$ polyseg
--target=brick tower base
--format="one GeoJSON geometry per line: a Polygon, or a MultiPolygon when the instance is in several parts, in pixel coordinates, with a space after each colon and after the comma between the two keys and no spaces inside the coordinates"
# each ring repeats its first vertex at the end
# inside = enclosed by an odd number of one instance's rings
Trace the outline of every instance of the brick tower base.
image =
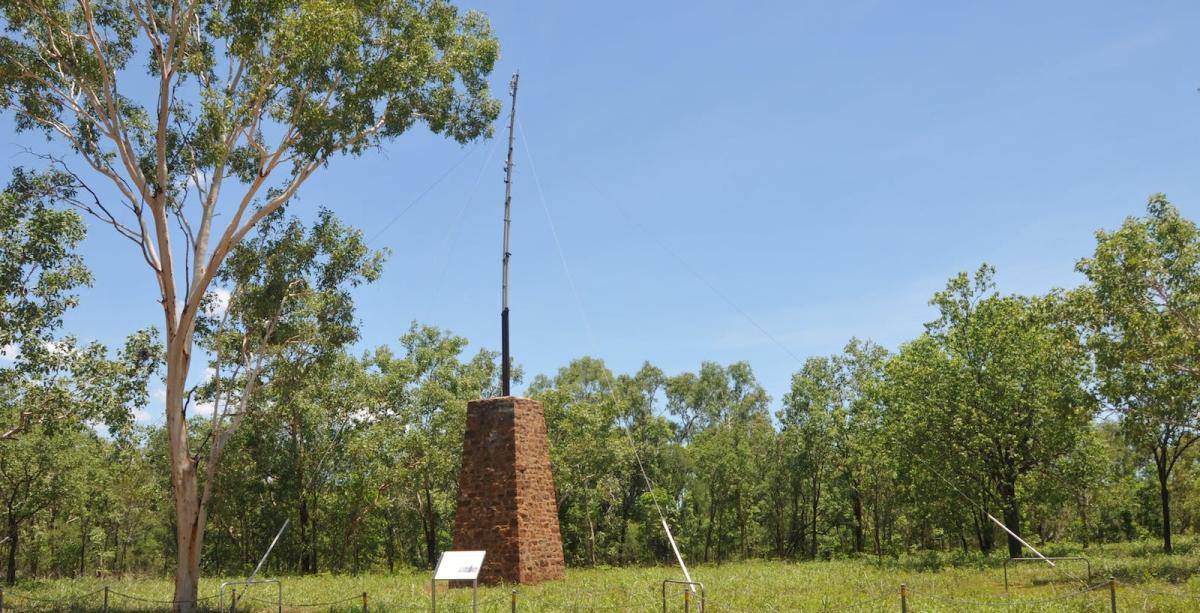
{"type": "Polygon", "coordinates": [[[478,579],[483,584],[508,583],[530,584],[563,577],[565,567],[543,407],[540,402],[525,398],[508,396],[468,402],[459,493],[453,540],[453,550],[486,550],[486,556],[478,579]]]}

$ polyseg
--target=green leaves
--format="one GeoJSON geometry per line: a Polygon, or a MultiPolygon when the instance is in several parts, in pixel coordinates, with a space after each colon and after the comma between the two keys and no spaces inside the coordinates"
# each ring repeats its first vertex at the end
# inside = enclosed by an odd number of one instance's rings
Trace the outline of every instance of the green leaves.
{"type": "MultiPolygon", "coordinates": [[[[1000,295],[994,289],[992,268],[984,264],[972,278],[964,273],[956,276],[930,302],[939,308],[939,318],[927,325],[926,335],[904,346],[888,367],[889,399],[902,456],[920,474],[947,465],[957,469],[934,475],[934,489],[942,489],[941,478],[956,482],[959,491],[986,493],[980,502],[988,506],[993,495],[1005,511],[1005,523],[1019,533],[1020,516],[1017,489],[1023,477],[1036,470],[1047,468],[1071,452],[1095,413],[1095,403],[1084,387],[1088,372],[1088,358],[1072,327],[1064,324],[1064,304],[1057,296],[1033,297],[1000,295]]],[[[947,490],[944,495],[961,502],[962,493],[947,490]]]]}
{"type": "Polygon", "coordinates": [[[85,422],[101,422],[115,435],[127,432],[133,421],[132,411],[146,404],[148,380],[161,362],[162,351],[155,333],[146,330],[132,335],[114,359],[101,343],[80,344],[75,338],[58,336],[64,314],[79,303],[75,290],[91,282],[91,275],[74,249],[84,236],[84,225],[77,213],[55,207],[60,201],[76,197],[73,178],[58,172],[38,174],[16,169],[12,182],[0,195],[0,347],[5,348],[0,367],[0,433],[0,438],[14,437],[30,426],[39,425],[48,431],[73,430],[85,422]]]}
{"type": "Polygon", "coordinates": [[[79,302],[74,290],[91,283],[92,277],[75,249],[86,233],[79,214],[55,208],[56,197],[68,190],[66,177],[60,174],[33,174],[17,168],[8,187],[0,195],[0,346],[18,348],[31,366],[44,351],[42,345],[50,341],[55,330],[60,327],[63,314],[79,302]]]}
{"type": "Polygon", "coordinates": [[[344,226],[329,210],[322,210],[310,228],[297,219],[287,219],[282,210],[266,218],[257,235],[235,248],[216,279],[231,288],[229,302],[224,311],[210,309],[201,331],[208,331],[207,343],[229,359],[243,362],[261,354],[284,355],[297,351],[327,358],[358,339],[358,328],[349,291],[362,283],[369,283],[379,278],[385,253],[368,249],[360,231],[344,226]]]}
{"type": "Polygon", "coordinates": [[[1145,218],[1128,218],[1116,232],[1098,231],[1095,254],[1078,262],[1077,269],[1088,277],[1089,284],[1073,295],[1076,317],[1094,357],[1099,391],[1109,406],[1121,416],[1122,432],[1134,445],[1154,454],[1162,501],[1164,550],[1171,551],[1167,481],[1181,454],[1200,439],[1200,349],[1200,230],[1160,194],[1151,197],[1145,218]]]}
{"type": "Polygon", "coordinates": [[[375,459],[385,466],[383,481],[387,485],[384,500],[389,526],[419,524],[422,529],[421,539],[424,545],[421,562],[432,567],[439,551],[449,543],[456,497],[467,401],[498,393],[498,360],[494,353],[483,351],[468,359],[462,359],[468,341],[444,330],[414,322],[399,342],[403,353],[398,357],[382,346],[367,358],[367,366],[372,369],[375,399],[371,411],[374,421],[372,431],[386,446],[386,451],[375,459]]]}
{"type": "Polygon", "coordinates": [[[1102,393],[1119,409],[1156,402],[1150,400],[1156,390],[1180,399],[1190,394],[1177,388],[1200,375],[1195,366],[1200,354],[1200,233],[1195,224],[1185,218],[1159,194],[1151,199],[1144,219],[1128,218],[1116,233],[1098,232],[1096,254],[1077,263],[1077,269],[1086,275],[1090,283],[1076,300],[1081,306],[1079,314],[1089,345],[1096,355],[1102,393]]]}
{"type": "MultiPolygon", "coordinates": [[[[0,6],[11,34],[1,42],[7,52],[0,71],[4,106],[15,109],[23,127],[44,129],[79,145],[99,146],[96,138],[77,139],[71,115],[100,130],[94,137],[121,140],[116,131],[130,129],[146,138],[130,138],[139,150],[130,154],[153,162],[155,142],[169,136],[146,124],[122,126],[115,122],[123,116],[151,117],[152,113],[127,98],[112,106],[122,88],[116,81],[131,78],[122,72],[140,48],[148,77],[165,78],[170,89],[184,93],[185,78],[192,77],[203,112],[171,93],[176,115],[201,117],[197,124],[169,122],[172,138],[202,154],[176,158],[167,175],[185,178],[200,170],[216,170],[225,163],[220,153],[240,128],[252,145],[265,117],[296,130],[297,163],[326,160],[341,149],[355,154],[401,134],[419,120],[462,143],[489,133],[500,106],[489,94],[485,80],[498,58],[499,46],[485,17],[475,12],[463,13],[446,1],[337,2],[329,0],[303,0],[292,2],[202,2],[188,7],[97,2],[81,6],[9,1],[0,6]],[[81,90],[85,95],[73,101],[66,93],[81,90]]],[[[154,171],[144,175],[153,182],[154,171]]]]}

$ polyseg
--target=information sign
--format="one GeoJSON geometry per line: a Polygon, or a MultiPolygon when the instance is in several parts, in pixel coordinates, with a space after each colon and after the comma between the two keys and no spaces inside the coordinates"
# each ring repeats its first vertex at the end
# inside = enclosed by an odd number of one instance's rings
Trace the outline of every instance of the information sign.
{"type": "Polygon", "coordinates": [[[486,551],[447,551],[442,553],[434,575],[434,580],[461,580],[472,581],[476,580],[481,569],[486,551]]]}
{"type": "Polygon", "coordinates": [[[434,613],[437,611],[437,581],[472,581],[472,611],[477,611],[477,580],[485,557],[486,551],[445,551],[440,557],[431,582],[431,608],[434,613]]]}

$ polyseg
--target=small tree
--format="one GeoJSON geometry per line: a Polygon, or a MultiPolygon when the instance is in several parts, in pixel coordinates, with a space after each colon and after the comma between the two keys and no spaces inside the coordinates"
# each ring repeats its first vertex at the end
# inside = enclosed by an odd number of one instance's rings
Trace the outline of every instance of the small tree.
{"type": "Polygon", "coordinates": [[[402,355],[396,356],[388,347],[379,347],[368,358],[368,363],[376,372],[376,389],[380,395],[374,410],[393,452],[391,495],[405,497],[415,504],[416,524],[420,525],[425,564],[431,569],[436,563],[441,545],[453,524],[467,400],[499,394],[496,355],[483,349],[468,359],[462,359],[468,340],[438,328],[413,322],[408,331],[399,339],[402,355]]]}
{"type": "MultiPolygon", "coordinates": [[[[634,462],[631,449],[620,428],[618,399],[613,389],[616,379],[600,359],[586,357],[575,360],[560,369],[554,378],[542,375],[536,376],[529,388],[530,395],[544,403],[559,508],[563,526],[564,552],[569,562],[594,565],[610,558],[608,551],[616,547],[620,534],[609,529],[628,485],[622,478],[634,462]]],[[[644,491],[644,485],[637,484],[634,494],[644,491]]]]}
{"type": "Polygon", "coordinates": [[[485,83],[499,52],[487,20],[478,13],[461,14],[446,0],[391,0],[353,3],[324,0],[234,3],[207,1],[156,3],[79,0],[78,5],[42,0],[4,0],[0,6],[7,35],[0,39],[0,106],[15,110],[18,128],[40,130],[66,147],[72,156],[49,154],[58,166],[77,159],[110,188],[88,211],[133,243],[157,280],[166,340],[166,425],[176,521],[176,609],[195,609],[204,523],[196,455],[189,445],[185,400],[196,323],[205,296],[227,255],[257,224],[289,200],[306,180],[338,154],[359,154],[403,134],[419,122],[462,143],[487,134],[499,108],[485,83]]]}
{"type": "Polygon", "coordinates": [[[1172,552],[1169,480],[1181,456],[1200,439],[1200,315],[1200,228],[1185,218],[1161,194],[1150,198],[1145,219],[1128,218],[1116,232],[1098,231],[1095,254],[1078,262],[1077,267],[1091,282],[1077,293],[1078,316],[1087,334],[1087,342],[1094,355],[1100,394],[1121,417],[1122,430],[1129,442],[1153,455],[1161,503],[1163,551],[1172,552]]]}
{"type": "Polygon", "coordinates": [[[701,478],[693,478],[686,486],[689,490],[688,497],[706,517],[702,521],[703,558],[706,563],[714,553],[717,562],[734,554],[748,555],[751,508],[755,501],[755,488],[763,471],[760,452],[769,446],[771,427],[767,393],[757,381],[748,362],[737,362],[726,367],[714,362],[704,362],[697,374],[687,373],[668,378],[664,389],[667,410],[683,424],[677,433],[681,444],[687,445],[686,456],[701,478]]]}
{"type": "Polygon", "coordinates": [[[884,408],[882,391],[884,366],[889,356],[886,350],[872,342],[851,338],[841,354],[833,358],[840,373],[838,379],[843,405],[835,411],[832,427],[837,466],[846,490],[852,522],[853,548],[858,554],[865,550],[866,513],[871,512],[875,553],[881,553],[882,547],[880,530],[890,483],[890,469],[887,450],[890,446],[883,429],[884,408]]]}
{"type": "MultiPolygon", "coordinates": [[[[1004,524],[1019,535],[1023,529],[1019,490],[1022,479],[1057,462],[1074,448],[1093,414],[1094,403],[1083,387],[1086,371],[1085,355],[1072,328],[1060,324],[1062,308],[1058,297],[1001,296],[994,291],[992,267],[984,265],[972,278],[962,272],[930,301],[939,309],[941,317],[927,325],[927,336],[906,346],[891,369],[893,396],[903,420],[901,435],[911,443],[908,453],[919,454],[922,465],[955,466],[958,474],[976,467],[980,489],[994,496],[1003,513],[1004,524]]],[[[1010,535],[1007,542],[1010,556],[1020,557],[1022,545],[1010,535]]]]}
{"type": "MultiPolygon", "coordinates": [[[[263,220],[258,232],[235,248],[216,279],[231,288],[228,304],[221,308],[214,293],[207,305],[206,316],[200,320],[201,344],[213,353],[212,378],[203,385],[197,397],[211,402],[205,474],[214,477],[224,449],[250,411],[263,408],[286,423],[292,443],[292,472],[298,483],[299,529],[302,540],[310,536],[309,491],[317,486],[320,471],[310,465],[304,437],[308,387],[330,383],[324,377],[347,345],[360,338],[350,288],[379,279],[384,253],[369,250],[360,231],[345,226],[330,211],[322,210],[310,228],[297,219],[288,219],[281,208],[263,220]]],[[[207,478],[199,500],[204,525],[216,478],[207,478]]],[[[301,570],[315,570],[315,552],[309,549],[306,565],[301,570]]],[[[354,411],[340,403],[326,408],[354,411]]]]}
{"type": "Polygon", "coordinates": [[[18,439],[0,446],[0,489],[4,494],[0,499],[0,513],[3,517],[7,554],[5,581],[11,586],[16,580],[18,553],[21,542],[22,528],[39,513],[62,503],[72,489],[72,482],[83,478],[81,467],[99,452],[95,433],[76,425],[72,430],[51,435],[36,427],[18,439]]]}

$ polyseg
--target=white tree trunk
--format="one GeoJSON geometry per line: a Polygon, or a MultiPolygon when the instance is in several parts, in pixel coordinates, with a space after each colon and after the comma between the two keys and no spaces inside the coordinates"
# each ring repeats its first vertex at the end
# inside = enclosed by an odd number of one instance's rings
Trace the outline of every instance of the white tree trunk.
{"type": "Polygon", "coordinates": [[[173,612],[192,613],[196,610],[200,572],[200,562],[206,515],[199,493],[197,465],[190,452],[184,400],[192,339],[190,335],[169,334],[168,345],[166,420],[171,477],[175,505],[177,558],[173,612]]]}

